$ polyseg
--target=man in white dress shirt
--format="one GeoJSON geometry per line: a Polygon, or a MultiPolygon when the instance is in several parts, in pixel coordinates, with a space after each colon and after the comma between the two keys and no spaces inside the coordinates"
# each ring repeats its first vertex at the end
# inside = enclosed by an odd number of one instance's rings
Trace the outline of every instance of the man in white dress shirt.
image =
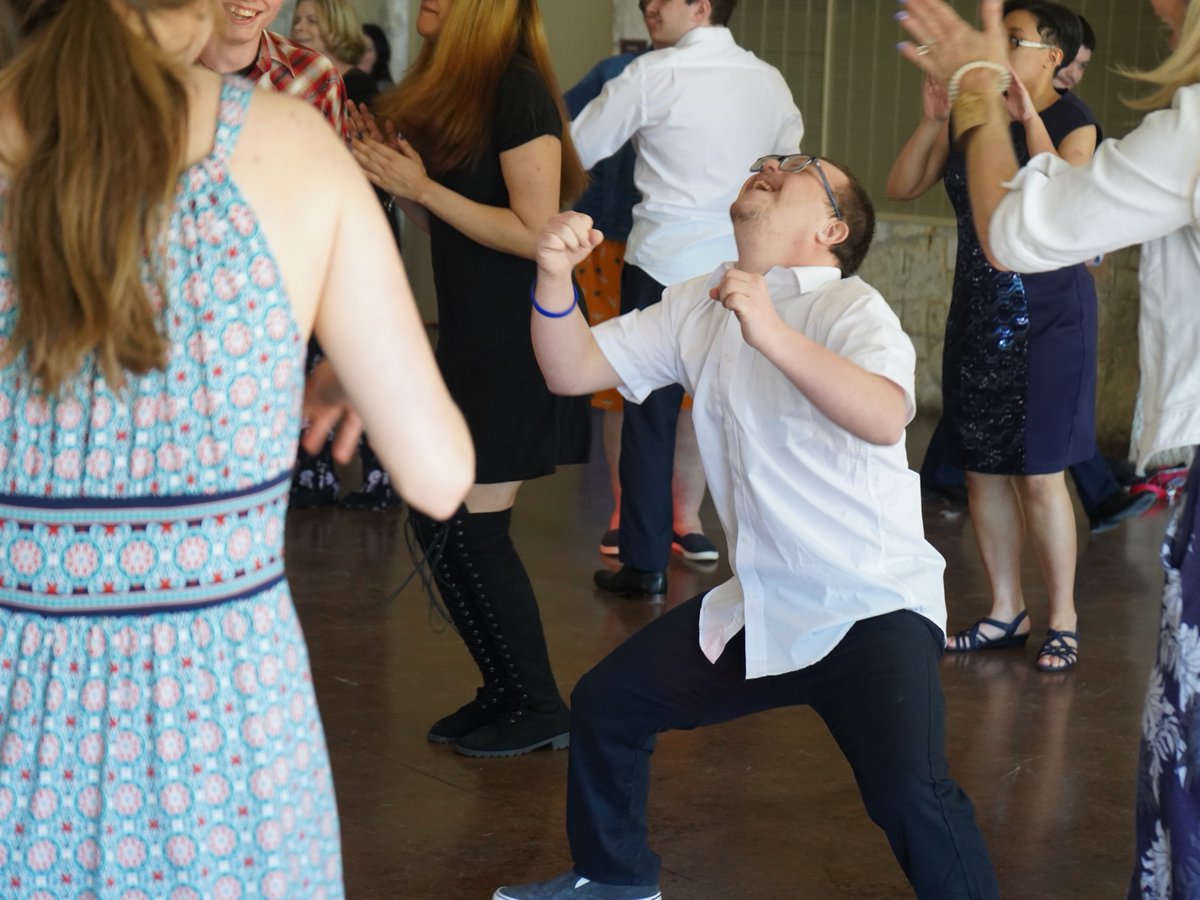
{"type": "Polygon", "coordinates": [[[799,155],[759,158],[731,208],[738,260],[668,289],[661,303],[590,328],[572,304],[571,269],[602,238],[586,216],[568,212],[551,220],[538,243],[533,340],[539,363],[553,391],[576,395],[614,386],[634,402],[667,383],[680,383],[695,395],[693,414],[705,470],[730,549],[732,580],[673,609],[635,634],[581,679],[573,695],[567,819],[574,869],[550,881],[498,889],[495,900],[656,900],[660,861],[648,845],[646,814],[650,758],[658,732],[699,727],[782,706],[809,705],[822,717],[853,768],[864,802],[920,898],[997,898],[1000,893],[970,802],[949,776],[944,751],[944,708],[937,666],[944,647],[943,560],[923,538],[918,476],[907,468],[903,430],[914,413],[915,351],[879,292],[853,275],[871,243],[875,218],[862,184],[830,163],[799,155]]]}
{"type": "MultiPolygon", "coordinates": [[[[764,152],[796,153],[803,134],[801,115],[780,72],[737,45],[726,25],[737,0],[643,0],[644,19],[655,47],[665,48],[636,58],[572,121],[572,136],[586,169],[609,156],[631,139],[636,151],[634,178],[643,200],[634,208],[621,282],[621,312],[645,308],[660,301],[664,287],[707,272],[736,253],[728,213],[745,162],[764,152]]],[[[625,409],[620,456],[620,571],[597,571],[596,585],[618,593],[664,594],[672,537],[672,466],[676,425],[683,389],[671,383],[625,409]]]]}

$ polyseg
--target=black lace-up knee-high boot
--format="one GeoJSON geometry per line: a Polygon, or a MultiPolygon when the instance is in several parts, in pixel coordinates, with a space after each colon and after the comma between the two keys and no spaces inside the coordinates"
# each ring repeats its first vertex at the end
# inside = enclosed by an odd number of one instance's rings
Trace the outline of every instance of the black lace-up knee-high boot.
{"type": "Polygon", "coordinates": [[[548,745],[555,749],[565,748],[569,741],[570,712],[562,699],[551,668],[534,590],[510,537],[511,510],[461,515],[451,521],[447,552],[454,555],[498,654],[500,667],[506,678],[507,708],[503,714],[457,741],[457,751],[475,757],[516,756],[548,745]]]}
{"type": "MultiPolygon", "coordinates": [[[[411,509],[410,518],[417,538],[454,626],[470,653],[482,677],[482,685],[477,689],[475,698],[433,724],[426,737],[429,741],[437,743],[453,743],[508,711],[507,678],[500,664],[500,658],[482,615],[468,589],[465,576],[447,545],[452,523],[439,522],[411,509]]],[[[463,508],[458,515],[466,514],[463,508]]]]}

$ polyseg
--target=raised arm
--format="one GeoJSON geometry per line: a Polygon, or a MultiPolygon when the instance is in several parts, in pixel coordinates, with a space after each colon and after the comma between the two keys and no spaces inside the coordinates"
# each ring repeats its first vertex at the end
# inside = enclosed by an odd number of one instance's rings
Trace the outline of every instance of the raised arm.
{"type": "Polygon", "coordinates": [[[981,0],[980,11],[983,31],[975,30],[943,0],[910,0],[897,17],[912,39],[901,44],[902,55],[928,75],[943,81],[958,73],[960,77],[960,93],[955,108],[960,114],[955,127],[967,135],[966,153],[970,204],[981,246],[994,266],[1001,268],[991,253],[987,234],[989,221],[1007,191],[1003,184],[1017,174],[1018,164],[1009,133],[1010,114],[1001,95],[999,70],[1008,69],[1007,31],[1003,25],[1003,0],[981,0]]]}
{"type": "Polygon", "coordinates": [[[1084,125],[1074,129],[1064,136],[1058,145],[1054,144],[1028,92],[1009,65],[1009,69],[1012,79],[1005,96],[1006,106],[1013,120],[1021,124],[1025,132],[1026,144],[1030,158],[1046,152],[1058,156],[1073,165],[1081,165],[1089,161],[1096,148],[1097,130],[1094,125],[1084,125]]]}
{"type": "Polygon", "coordinates": [[[994,265],[1026,272],[1047,271],[1162,236],[1196,221],[1195,175],[1200,165],[1200,147],[1194,123],[1200,119],[1200,96],[1194,88],[1179,89],[1173,108],[1151,114],[1137,129],[1120,142],[1106,141],[1086,165],[1074,169],[1049,156],[1036,157],[1020,174],[1007,133],[1009,116],[999,95],[1000,82],[991,67],[1007,59],[1001,0],[981,0],[982,31],[975,30],[941,0],[909,0],[901,24],[926,50],[920,54],[913,42],[902,45],[903,54],[921,69],[942,76],[969,64],[986,63],[963,76],[961,102],[970,105],[970,127],[963,136],[967,158],[971,204],[980,241],[994,265]]]}
{"type": "Polygon", "coordinates": [[[583,214],[568,211],[555,216],[547,223],[538,240],[536,257],[538,270],[531,320],[531,335],[536,358],[551,392],[562,395],[581,395],[617,386],[621,379],[601,351],[581,310],[575,301],[571,272],[603,239],[601,233],[593,228],[591,218],[583,214]]]}
{"type": "MultiPolygon", "coordinates": [[[[1016,178],[1013,191],[1006,191],[983,226],[988,228],[989,249],[1003,263],[1024,272],[1046,271],[1167,235],[1200,220],[1196,175],[1200,170],[1200,88],[1181,89],[1174,108],[1151,113],[1140,126],[1120,141],[1105,141],[1085,167],[1070,167],[1055,159],[1035,158],[1016,178]]],[[[980,155],[987,153],[986,133],[971,136],[971,150],[980,155]]]]}
{"type": "Polygon", "coordinates": [[[894,162],[887,181],[886,190],[889,198],[895,200],[912,200],[921,196],[941,178],[944,172],[949,153],[948,123],[950,106],[945,87],[927,74],[922,85],[922,118],[894,162]]]}
{"type": "Polygon", "coordinates": [[[860,439],[879,445],[893,445],[901,439],[910,416],[904,390],[890,379],[868,371],[792,328],[779,315],[772,303],[765,277],[730,268],[711,295],[737,316],[746,342],[765,356],[828,418],[860,439]]]}

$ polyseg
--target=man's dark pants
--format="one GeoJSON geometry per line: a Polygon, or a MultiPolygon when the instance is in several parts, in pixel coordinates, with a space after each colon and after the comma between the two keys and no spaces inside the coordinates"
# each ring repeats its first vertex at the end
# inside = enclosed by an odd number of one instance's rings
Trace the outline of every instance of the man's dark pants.
{"type": "MultiPolygon", "coordinates": [[[[648,571],[664,571],[668,564],[672,539],[673,510],[671,489],[676,430],[683,390],[678,384],[653,391],[641,404],[626,403],[624,407],[619,473],[621,487],[619,560],[635,568],[648,571]]],[[[636,266],[626,263],[621,275],[621,313],[642,309],[660,301],[665,287],[636,266]]]]}
{"type": "MultiPolygon", "coordinates": [[[[695,597],[643,628],[582,677],[573,694],[567,820],[575,871],[601,883],[648,885],[659,881],[659,857],[649,848],[646,815],[650,759],[658,733],[721,723],[759,711],[791,705],[810,705],[823,719],[851,765],[870,817],[884,830],[895,855],[920,898],[999,898],[998,885],[969,800],[949,777],[944,751],[944,705],[938,670],[943,638],[937,628],[922,616],[903,610],[858,622],[828,656],[803,670],[762,678],[746,679],[744,631],[731,640],[715,664],[706,659],[698,644],[701,597],[695,597]]],[[[792,778],[813,777],[799,769],[792,778]]]]}

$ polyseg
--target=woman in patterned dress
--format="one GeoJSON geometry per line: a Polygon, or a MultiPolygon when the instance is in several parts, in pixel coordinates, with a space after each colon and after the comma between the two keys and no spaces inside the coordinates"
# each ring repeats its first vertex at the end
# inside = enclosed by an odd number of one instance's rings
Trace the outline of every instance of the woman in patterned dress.
{"type": "MultiPolygon", "coordinates": [[[[356,399],[402,494],[434,515],[447,515],[461,502],[474,467],[467,431],[437,374],[388,231],[371,190],[325,121],[303,104],[188,65],[207,42],[218,6],[210,0],[52,0],[39,6],[40,27],[0,77],[0,641],[0,895],[24,898],[342,897],[339,833],[332,781],[302,637],[283,572],[283,521],[300,417],[305,341],[315,325],[350,397],[356,399]],[[300,197],[293,185],[315,167],[323,173],[300,197]],[[406,416],[390,415],[404,396],[406,416]]],[[[314,436],[342,415],[340,386],[324,369],[313,385],[314,436]]]]}
{"type": "MultiPolygon", "coordinates": [[[[963,142],[970,169],[969,185],[979,238],[990,259],[1020,271],[1045,271],[1141,242],[1139,331],[1143,427],[1134,444],[1140,468],[1154,453],[1200,444],[1200,308],[1196,297],[1200,266],[1200,3],[1183,0],[1149,0],[1152,9],[1171,30],[1172,55],[1152,71],[1128,74],[1151,87],[1151,93],[1133,106],[1154,111],[1124,139],[1103,144],[1089,167],[1075,170],[1041,156],[1018,173],[997,107],[988,103],[1000,86],[991,64],[1003,60],[1003,33],[997,0],[982,3],[984,33],[975,31],[940,0],[909,0],[904,24],[915,42],[904,46],[905,56],[940,79],[982,60],[960,79],[970,126],[963,142]]],[[[1158,651],[1145,707],[1137,789],[1136,861],[1127,896],[1147,900],[1189,900],[1200,896],[1200,550],[1200,458],[1193,463],[1184,500],[1169,529],[1161,552],[1166,573],[1158,651]]]]}

